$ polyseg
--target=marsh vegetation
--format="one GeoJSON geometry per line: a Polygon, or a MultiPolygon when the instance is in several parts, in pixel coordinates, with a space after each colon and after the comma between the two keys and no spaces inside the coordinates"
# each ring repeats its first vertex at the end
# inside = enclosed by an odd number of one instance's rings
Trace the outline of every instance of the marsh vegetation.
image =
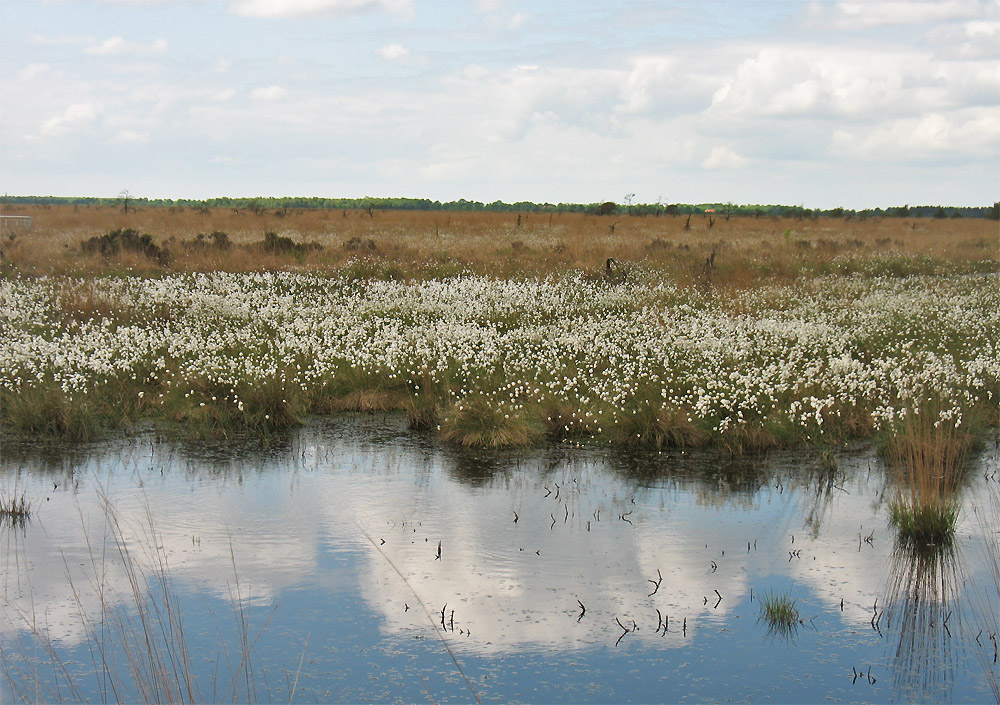
{"type": "Polygon", "coordinates": [[[85,223],[96,214],[55,209],[38,214],[31,240],[5,246],[0,391],[5,427],[27,434],[90,439],[111,428],[152,420],[202,435],[267,434],[296,423],[309,414],[348,410],[406,410],[414,423],[461,445],[526,445],[545,438],[660,448],[719,445],[736,454],[879,435],[891,456],[933,465],[935,452],[962,454],[979,432],[996,422],[1000,322],[996,251],[985,238],[989,221],[880,222],[731,220],[702,232],[687,232],[670,218],[622,218],[613,238],[593,233],[601,218],[576,214],[525,217],[519,227],[498,214],[310,213],[281,219],[283,236],[266,217],[214,213],[103,213],[105,227],[120,219],[139,226],[96,237],[85,223]],[[628,270],[628,277],[610,282],[602,274],[607,254],[628,270]],[[952,440],[922,445],[924,436],[949,434],[952,440]],[[340,246],[371,241],[372,249],[340,246]],[[225,235],[237,220],[245,230],[225,235]]]}
{"type": "MultiPolygon", "coordinates": [[[[193,501],[199,513],[166,527],[153,510],[139,518],[157,531],[124,531],[118,504],[104,503],[104,545],[124,560],[107,579],[76,575],[75,614],[84,620],[71,650],[29,605],[37,590],[21,584],[4,595],[24,620],[13,628],[27,652],[48,654],[44,677],[37,658],[4,653],[10,692],[21,700],[81,677],[67,665],[86,657],[122,686],[116,691],[45,691],[55,699],[253,699],[294,694],[300,667],[273,653],[304,655],[304,643],[279,637],[267,647],[283,685],[250,649],[269,615],[242,590],[214,585],[211,613],[233,612],[237,626],[193,635],[181,616],[201,612],[172,570],[211,546],[212,565],[238,563],[239,542],[208,520],[218,509],[201,501],[220,484],[239,503],[245,479],[254,478],[267,496],[228,520],[249,532],[281,569],[305,537],[332,530],[338,550],[311,549],[355,575],[379,574],[382,582],[333,605],[321,589],[301,588],[357,631],[345,638],[360,649],[425,659],[436,678],[497,648],[508,658],[524,645],[560,643],[551,663],[585,669],[610,656],[608,649],[643,648],[653,665],[699,634],[698,659],[728,650],[722,637],[761,638],[755,616],[774,634],[850,650],[859,623],[877,642],[892,628],[900,658],[837,662],[855,695],[830,676],[826,691],[800,695],[886,700],[885,669],[908,700],[922,687],[940,695],[955,681],[922,684],[903,675],[926,665],[921,650],[949,651],[958,620],[957,568],[974,511],[996,575],[996,504],[969,504],[970,485],[996,482],[995,433],[1000,392],[1000,270],[995,223],[977,220],[634,217],[538,214],[324,211],[256,214],[223,210],[20,208],[33,216],[33,232],[4,238],[0,296],[0,409],[4,446],[100,448],[108,442],[133,463],[100,481],[142,488],[198,478],[160,499],[175,511],[193,501]],[[401,492],[327,478],[345,456],[371,480],[370,456],[402,446],[415,482],[401,492]],[[317,424],[338,423],[354,414],[393,429],[362,444],[316,436],[317,424]],[[452,666],[410,644],[428,625],[414,607],[424,600],[446,639],[463,638],[470,651],[446,640],[452,666]],[[869,582],[834,596],[847,551],[869,574],[890,563],[889,588],[869,582]],[[244,443],[253,448],[240,463],[177,461],[215,447],[228,459],[244,443]],[[224,632],[227,669],[207,674],[199,664],[224,632]],[[108,637],[143,659],[134,664],[93,648],[108,637]],[[609,579],[635,531],[640,536],[625,575],[609,579]],[[502,559],[496,572],[476,560],[516,552],[516,569],[502,559]],[[256,473],[291,444],[282,472],[256,473]],[[506,618],[497,595],[527,595],[506,618]],[[568,537],[580,556],[606,556],[583,567],[565,549],[568,537]],[[395,574],[403,583],[393,601],[382,599],[395,574]],[[476,546],[482,531],[512,543],[476,546]],[[726,507],[742,519],[715,531],[726,507]],[[329,515],[349,497],[353,515],[329,515]],[[580,661],[564,656],[585,644],[580,661]]],[[[41,470],[31,450],[28,461],[4,468],[19,491],[2,497],[0,529],[14,541],[4,575],[18,577],[43,542],[59,487],[77,501],[94,470],[71,462],[68,476],[41,470]]],[[[960,608],[982,633],[969,646],[986,669],[995,649],[997,595],[977,576],[983,609],[960,608]]],[[[370,697],[362,683],[320,679],[311,696],[370,697]]],[[[299,582],[251,560],[244,586],[266,576],[274,596],[299,582]]],[[[498,699],[526,697],[532,681],[505,670],[513,690],[492,689],[498,699]]],[[[313,606],[300,605],[301,620],[282,634],[306,632],[317,621],[313,606]]],[[[424,684],[425,691],[402,688],[409,700],[450,690],[424,684]]],[[[610,673],[595,699],[621,696],[610,673]]],[[[576,683],[560,682],[568,697],[587,699],[576,683]]],[[[341,655],[330,668],[365,671],[341,655]]],[[[89,546],[75,565],[98,564],[89,546]]],[[[375,677],[380,700],[395,696],[375,677]]],[[[327,656],[343,646],[327,634],[327,656]]],[[[307,560],[305,574],[327,573],[307,560]]]]}

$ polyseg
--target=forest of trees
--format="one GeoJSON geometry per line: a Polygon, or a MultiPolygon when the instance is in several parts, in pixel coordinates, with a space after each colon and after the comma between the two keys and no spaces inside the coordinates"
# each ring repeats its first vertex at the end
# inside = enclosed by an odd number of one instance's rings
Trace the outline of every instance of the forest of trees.
{"type": "Polygon", "coordinates": [[[825,217],[841,218],[896,217],[958,218],[965,217],[999,219],[1000,215],[1000,202],[987,206],[904,206],[858,210],[842,208],[818,209],[780,205],[744,205],[729,203],[674,204],[658,202],[653,204],[618,203],[613,201],[585,204],[570,203],[496,202],[488,203],[464,200],[443,202],[429,199],[368,197],[362,198],[280,197],[188,199],[152,199],[133,196],[99,197],[5,196],[0,199],[0,205],[33,204],[121,206],[126,198],[128,207],[180,207],[200,209],[225,207],[256,212],[296,209],[387,210],[530,212],[584,212],[605,215],[619,214],[649,216],[715,213],[724,216],[760,217],[773,216],[806,218],[825,217]]]}

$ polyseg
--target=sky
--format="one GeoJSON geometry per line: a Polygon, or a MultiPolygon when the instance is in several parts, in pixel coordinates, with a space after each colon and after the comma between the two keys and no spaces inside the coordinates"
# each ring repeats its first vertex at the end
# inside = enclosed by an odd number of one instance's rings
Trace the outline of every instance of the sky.
{"type": "Polygon", "coordinates": [[[574,0],[1,0],[0,5],[0,191],[12,195],[115,196],[124,190],[140,198],[201,198],[229,196],[403,197],[484,201],[785,204],[816,208],[867,208],[909,205],[988,205],[1000,199],[1000,1],[996,0],[763,0],[574,0]]]}

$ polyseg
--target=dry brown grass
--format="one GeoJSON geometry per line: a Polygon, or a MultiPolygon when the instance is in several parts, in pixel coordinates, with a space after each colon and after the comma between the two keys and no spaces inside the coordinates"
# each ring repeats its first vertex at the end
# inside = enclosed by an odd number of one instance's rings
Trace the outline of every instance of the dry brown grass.
{"type": "Polygon", "coordinates": [[[172,254],[168,269],[180,271],[241,271],[296,268],[321,270],[354,265],[360,276],[398,277],[444,275],[465,269],[496,276],[548,273],[570,269],[600,271],[609,256],[629,267],[641,265],[670,273],[681,284],[706,283],[739,290],[766,281],[784,281],[826,271],[841,263],[882,257],[923,258],[965,265],[1000,258],[1000,233],[996,222],[980,219],[869,218],[864,220],[719,217],[712,219],[696,215],[686,230],[687,216],[599,216],[576,213],[506,213],[415,211],[381,211],[293,210],[284,215],[219,208],[203,212],[191,208],[147,207],[126,214],[114,207],[25,205],[4,207],[7,214],[32,216],[31,233],[1,242],[6,263],[21,273],[98,273],[111,269],[156,270],[159,266],[135,253],[123,253],[110,262],[99,255],[83,255],[79,246],[84,240],[123,227],[149,234],[172,254]],[[316,242],[323,249],[296,253],[263,253],[254,247],[270,231],[299,243],[316,242]],[[225,250],[191,245],[199,234],[226,232],[233,246],[225,250]],[[712,268],[705,262],[715,252],[712,268]]]}

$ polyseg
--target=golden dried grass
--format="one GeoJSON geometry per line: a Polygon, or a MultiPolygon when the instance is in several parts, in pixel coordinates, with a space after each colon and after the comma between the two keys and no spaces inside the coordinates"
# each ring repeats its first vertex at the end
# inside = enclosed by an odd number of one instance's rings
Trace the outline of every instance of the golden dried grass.
{"type": "Polygon", "coordinates": [[[221,208],[200,211],[192,208],[144,207],[125,213],[116,207],[26,205],[6,207],[6,213],[32,216],[32,232],[2,242],[6,265],[24,274],[73,273],[86,274],[125,269],[144,271],[158,267],[135,253],[123,253],[112,261],[80,251],[82,241],[122,227],[148,234],[171,254],[169,269],[180,271],[296,269],[325,270],[355,265],[363,276],[403,277],[445,275],[466,269],[494,276],[536,275],[573,269],[600,271],[609,256],[629,267],[639,265],[667,272],[681,285],[711,284],[738,291],[766,281],[787,281],[828,271],[842,263],[882,258],[922,258],[969,267],[984,260],[986,269],[996,269],[1000,244],[996,222],[980,219],[823,218],[813,219],[733,217],[729,219],[694,216],[686,229],[687,216],[600,216],[577,213],[519,213],[412,211],[289,210],[285,215],[221,208]],[[323,249],[294,253],[263,253],[252,247],[270,232],[302,244],[316,242],[323,249]],[[233,246],[227,249],[190,246],[198,235],[224,231],[233,246]],[[712,266],[705,266],[714,251],[712,266]]]}

